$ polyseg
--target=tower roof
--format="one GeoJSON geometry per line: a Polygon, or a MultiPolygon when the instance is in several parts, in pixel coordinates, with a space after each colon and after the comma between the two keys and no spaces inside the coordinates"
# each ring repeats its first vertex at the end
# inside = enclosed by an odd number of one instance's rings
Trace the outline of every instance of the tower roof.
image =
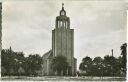
{"type": "Polygon", "coordinates": [[[62,3],[62,8],[60,12],[60,16],[66,16],[66,11],[64,9],[64,3],[62,3]]]}

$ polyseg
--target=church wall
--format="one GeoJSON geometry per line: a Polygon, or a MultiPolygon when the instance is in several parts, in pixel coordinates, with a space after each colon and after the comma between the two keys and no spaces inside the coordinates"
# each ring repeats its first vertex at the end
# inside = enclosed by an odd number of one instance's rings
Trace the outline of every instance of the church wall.
{"type": "Polygon", "coordinates": [[[67,58],[70,66],[72,66],[73,53],[73,37],[72,39],[73,35],[73,31],[75,31],[71,29],[67,29],[67,58]]]}
{"type": "Polygon", "coordinates": [[[52,33],[53,33],[52,38],[53,42],[51,43],[53,43],[52,47],[53,49],[53,53],[55,56],[60,55],[62,55],[66,57],[70,67],[71,67],[71,70],[70,70],[73,74],[74,72],[74,66],[75,68],[74,63],[74,30],[73,29],[65,28],[61,27],[63,28],[58,28],[54,29],[52,33]]]}
{"type": "Polygon", "coordinates": [[[74,45],[73,40],[73,34],[74,30],[73,29],[59,28],[58,29],[54,29],[52,33],[53,33],[52,36],[52,41],[53,45],[52,43],[53,53],[57,55],[54,56],[58,55],[62,55],[66,57],[67,57],[68,60],[72,60],[73,56],[74,52],[73,54],[74,48],[73,43],[74,45]]]}
{"type": "Polygon", "coordinates": [[[43,61],[43,67],[42,65],[43,70],[42,71],[42,75],[47,75],[47,60],[45,58],[43,61]]]}
{"type": "Polygon", "coordinates": [[[76,70],[77,67],[77,59],[75,58],[73,58],[72,65],[73,63],[72,68],[72,75],[75,75],[76,73],[77,68],[76,70]]]}
{"type": "Polygon", "coordinates": [[[50,58],[46,58],[48,59],[44,59],[42,69],[42,75],[53,75],[53,71],[51,67],[52,61],[52,59],[50,58]]]}
{"type": "Polygon", "coordinates": [[[71,37],[72,35],[71,40],[71,46],[72,44],[71,49],[72,53],[71,51],[72,55],[71,53],[72,59],[72,75],[74,75],[75,71],[74,72],[75,68],[75,64],[73,63],[75,63],[74,58],[74,31],[75,30],[71,29],[71,37]]]}
{"type": "Polygon", "coordinates": [[[66,28],[62,28],[61,31],[62,29],[62,55],[66,57],[67,57],[67,37],[66,28]]]}
{"type": "MultiPolygon", "coordinates": [[[[55,53],[55,30],[52,30],[52,49],[53,53],[55,53]]],[[[55,54],[53,54],[54,55],[55,57],[55,54]]]]}
{"type": "Polygon", "coordinates": [[[67,51],[68,51],[67,57],[70,67],[71,65],[71,70],[70,70],[73,76],[74,74],[74,30],[72,29],[68,29],[68,37],[67,35],[68,41],[68,45],[67,49],[68,47],[67,51]]]}
{"type": "Polygon", "coordinates": [[[62,47],[62,39],[61,28],[57,29],[56,28],[55,35],[55,48],[56,54],[54,55],[58,56],[56,55],[61,55],[62,47]]]}
{"type": "Polygon", "coordinates": [[[74,73],[78,72],[77,71],[77,60],[78,59],[74,58],[74,67],[75,65],[74,69],[74,73]]]}

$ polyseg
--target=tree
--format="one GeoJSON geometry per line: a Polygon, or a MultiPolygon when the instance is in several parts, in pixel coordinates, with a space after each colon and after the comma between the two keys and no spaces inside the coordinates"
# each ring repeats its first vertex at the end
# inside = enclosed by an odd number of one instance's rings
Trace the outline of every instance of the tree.
{"type": "Polygon", "coordinates": [[[2,75],[2,76],[9,75],[28,75],[32,74],[33,75],[37,75],[37,72],[36,71],[41,69],[42,66],[41,66],[43,62],[42,57],[41,57],[37,54],[29,55],[29,57],[24,57],[25,54],[22,52],[14,52],[11,48],[10,46],[10,49],[3,49],[1,52],[1,61],[2,73],[1,71],[2,75]]]}
{"type": "Polygon", "coordinates": [[[1,76],[5,76],[6,74],[7,73],[5,68],[3,67],[1,67],[1,76]]]}
{"type": "Polygon", "coordinates": [[[14,50],[13,52],[10,46],[10,49],[5,49],[4,51],[4,48],[1,52],[1,60],[2,58],[1,62],[1,66],[5,68],[6,69],[6,73],[4,74],[8,75],[12,75],[15,74],[14,71],[13,67],[14,68],[15,67],[14,62],[15,64],[14,57],[15,59],[14,50]],[[13,70],[13,71],[12,72],[12,70],[13,70]]]}
{"type": "Polygon", "coordinates": [[[31,55],[33,54],[29,55],[29,57],[27,57],[25,62],[24,67],[27,73],[27,75],[34,75],[34,76],[38,75],[36,71],[40,70],[42,67],[43,61],[42,57],[41,57],[37,54],[35,54],[31,55]]]}
{"type": "MultiPolygon", "coordinates": [[[[1,66],[4,67],[5,71],[6,69],[6,73],[4,73],[4,74],[9,75],[18,75],[18,69],[21,64],[22,66],[23,61],[24,63],[25,56],[24,58],[24,53],[22,52],[14,52],[11,48],[10,46],[10,49],[3,49],[1,53],[1,60],[2,58],[1,62],[1,66]]],[[[2,75],[3,75],[3,74],[2,74],[2,75]]]]}
{"type": "Polygon", "coordinates": [[[62,56],[63,55],[59,55],[55,57],[54,58],[52,62],[52,66],[53,70],[57,72],[57,75],[60,75],[63,71],[63,75],[65,75],[66,71],[68,68],[68,63],[66,57],[62,56]]]}
{"type": "Polygon", "coordinates": [[[92,68],[91,69],[93,77],[94,76],[102,76],[103,74],[103,59],[100,57],[95,57],[93,61],[92,68]]]}
{"type": "Polygon", "coordinates": [[[116,62],[115,69],[116,73],[114,74],[117,76],[122,76],[122,72],[121,67],[122,69],[122,57],[120,55],[116,60],[117,64],[116,62]]]}
{"type": "Polygon", "coordinates": [[[83,71],[85,70],[85,66],[83,62],[81,63],[80,64],[79,69],[83,71]]]}
{"type": "Polygon", "coordinates": [[[120,50],[121,48],[122,61],[122,67],[123,71],[125,74],[126,76],[126,69],[127,57],[127,43],[125,43],[121,45],[120,50]]]}
{"type": "Polygon", "coordinates": [[[86,57],[82,59],[82,63],[80,64],[79,69],[82,71],[86,71],[86,75],[92,75],[92,73],[90,69],[92,68],[92,59],[90,57],[86,56],[86,57]]]}
{"type": "Polygon", "coordinates": [[[117,70],[116,71],[117,66],[116,68],[117,64],[117,59],[116,58],[112,56],[106,55],[105,57],[104,55],[104,59],[105,69],[105,73],[104,74],[108,76],[115,76],[115,74],[117,70]]]}

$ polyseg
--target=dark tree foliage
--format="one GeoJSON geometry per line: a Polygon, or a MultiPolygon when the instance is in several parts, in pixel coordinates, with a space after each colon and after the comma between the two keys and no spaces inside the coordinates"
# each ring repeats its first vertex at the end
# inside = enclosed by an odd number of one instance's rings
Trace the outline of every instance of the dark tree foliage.
{"type": "Polygon", "coordinates": [[[37,54],[36,54],[31,55],[33,54],[29,55],[30,56],[26,58],[26,62],[25,65],[26,63],[25,68],[28,75],[32,75],[37,76],[38,75],[37,71],[40,70],[41,70],[42,67],[41,66],[43,63],[43,61],[41,57],[37,54]]]}
{"type": "Polygon", "coordinates": [[[96,76],[126,76],[126,71],[127,55],[127,51],[126,53],[127,48],[127,44],[126,43],[122,44],[120,50],[121,48],[121,55],[123,55],[118,57],[118,58],[108,55],[105,55],[103,59],[100,57],[96,57],[92,60],[93,59],[87,56],[84,58],[83,59],[81,63],[80,64],[79,68],[81,72],[84,72],[80,74],[83,74],[81,75],[96,76]]]}
{"type": "Polygon", "coordinates": [[[22,52],[16,52],[12,51],[11,47],[10,49],[6,49],[1,51],[1,65],[4,71],[4,74],[2,70],[2,75],[18,75],[18,70],[22,65],[22,64],[25,60],[24,53],[22,52]]]}
{"type": "Polygon", "coordinates": [[[22,52],[14,52],[11,48],[10,46],[10,49],[3,49],[1,52],[1,75],[4,76],[8,76],[12,75],[10,76],[15,75],[15,76],[19,75],[17,76],[24,75],[37,75],[36,71],[40,70],[41,69],[41,65],[43,62],[42,63],[42,58],[37,54],[29,55],[29,57],[24,57],[25,54],[22,52]]]}
{"type": "Polygon", "coordinates": [[[122,69],[124,73],[125,77],[126,75],[126,71],[127,67],[126,69],[127,59],[127,43],[125,43],[121,45],[120,50],[121,48],[122,61],[122,69]]]}
{"type": "Polygon", "coordinates": [[[95,76],[102,76],[103,66],[103,59],[100,57],[95,57],[93,60],[91,71],[92,71],[92,75],[95,76]],[[96,73],[96,71],[97,71],[97,72],[96,73]]]}
{"type": "Polygon", "coordinates": [[[63,71],[63,75],[67,74],[66,73],[67,68],[68,70],[68,63],[66,57],[62,56],[63,55],[59,55],[55,57],[52,62],[52,66],[53,70],[57,72],[57,75],[61,75],[62,70],[63,71]]]}
{"type": "Polygon", "coordinates": [[[114,74],[115,72],[116,74],[116,66],[118,65],[117,60],[116,58],[112,56],[107,55],[105,56],[104,57],[104,67],[105,65],[104,75],[109,76],[113,76],[114,74]]]}
{"type": "Polygon", "coordinates": [[[90,68],[92,67],[92,59],[90,57],[86,56],[86,57],[82,59],[82,63],[80,65],[79,69],[85,71],[86,70],[87,75],[91,75],[92,70],[91,72],[90,68]]]}

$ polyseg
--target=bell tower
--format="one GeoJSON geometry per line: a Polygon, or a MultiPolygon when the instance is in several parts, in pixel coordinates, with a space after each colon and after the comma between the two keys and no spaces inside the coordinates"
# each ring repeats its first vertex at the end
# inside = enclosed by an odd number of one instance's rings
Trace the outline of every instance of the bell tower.
{"type": "Polygon", "coordinates": [[[71,18],[67,17],[66,12],[64,8],[64,4],[62,2],[62,9],[60,11],[59,16],[57,16],[55,22],[55,27],[53,31],[52,29],[52,49],[53,55],[54,57],[60,55],[64,56],[67,58],[68,66],[69,64],[68,70],[68,74],[70,75],[74,75],[76,71],[76,59],[74,57],[74,29],[71,29],[70,26],[70,19],[71,18]]]}
{"type": "Polygon", "coordinates": [[[62,8],[60,12],[60,16],[56,17],[56,26],[54,27],[58,28],[62,28],[60,27],[66,28],[70,28],[70,21],[69,17],[66,16],[66,11],[64,9],[64,3],[62,3],[62,8]]]}

